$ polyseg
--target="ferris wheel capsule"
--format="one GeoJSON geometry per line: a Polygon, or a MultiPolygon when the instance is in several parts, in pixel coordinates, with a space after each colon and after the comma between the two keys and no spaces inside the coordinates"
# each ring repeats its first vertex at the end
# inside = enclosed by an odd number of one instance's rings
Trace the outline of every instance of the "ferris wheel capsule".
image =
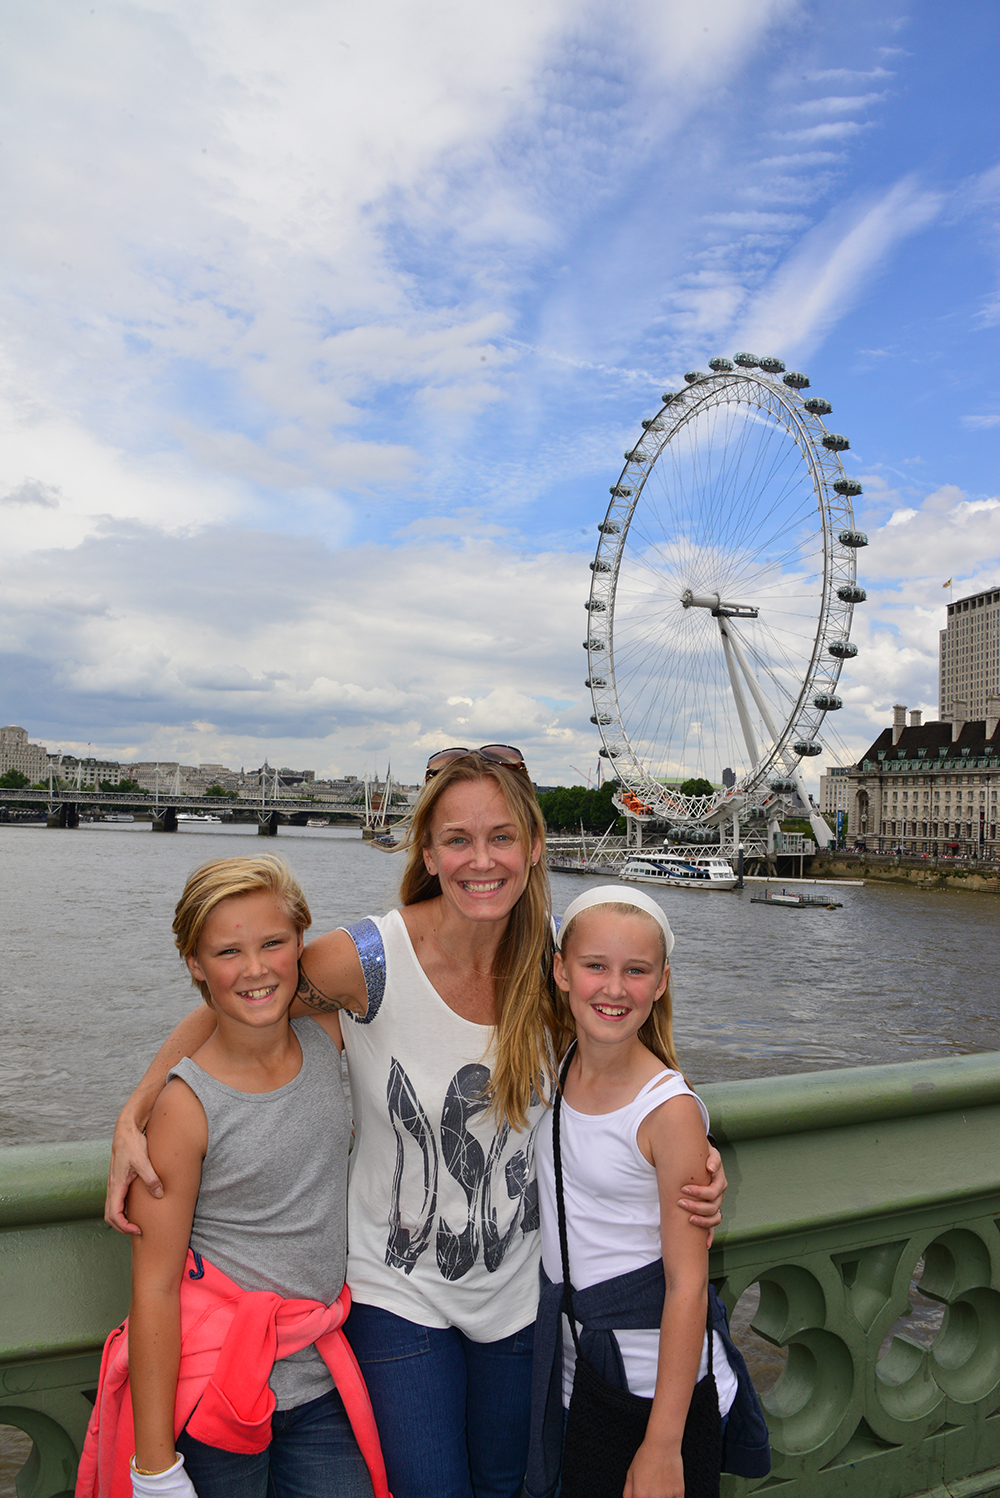
{"type": "Polygon", "coordinates": [[[810,384],[809,378],[802,373],[794,372],[790,372],[783,375],[783,383],[790,388],[797,390],[808,388],[810,384]]]}
{"type": "Polygon", "coordinates": [[[830,403],[822,398],[812,397],[804,402],[804,407],[810,414],[822,416],[831,414],[833,409],[830,403]]]}
{"type": "Polygon", "coordinates": [[[794,743],[793,747],[796,754],[802,757],[814,757],[820,755],[823,751],[822,745],[811,741],[800,740],[794,743]]]}
{"type": "Polygon", "coordinates": [[[842,434],[826,433],[821,440],[823,447],[832,452],[840,452],[849,449],[850,445],[849,439],[842,434]]]}
{"type": "Polygon", "coordinates": [[[774,357],[767,356],[760,359],[759,363],[760,367],[765,373],[772,374],[784,373],[786,367],[783,361],[774,357]]]}

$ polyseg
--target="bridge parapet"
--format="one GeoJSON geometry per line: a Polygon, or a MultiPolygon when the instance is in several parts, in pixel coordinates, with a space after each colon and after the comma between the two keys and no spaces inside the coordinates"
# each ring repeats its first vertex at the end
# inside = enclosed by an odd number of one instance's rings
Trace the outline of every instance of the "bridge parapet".
{"type": "MultiPolygon", "coordinates": [[[[919,1494],[970,1498],[1000,1491],[1000,1053],[706,1086],[701,1089],[721,1143],[730,1182],[725,1221],[711,1256],[711,1274],[730,1307],[760,1290],[752,1328],[785,1358],[783,1370],[766,1398],[775,1469],[762,1483],[724,1477],[725,1498],[776,1488],[786,1498],[906,1498],[919,1494]],[[940,1326],[906,1331],[915,1280],[922,1296],[941,1311],[940,1326]]],[[[0,1421],[26,1430],[36,1445],[19,1487],[20,1498],[61,1498],[73,1489],[73,1467],[88,1417],[103,1337],[126,1313],[128,1298],[128,1244],[105,1228],[101,1219],[107,1146],[89,1143],[0,1150],[0,1421]]]]}

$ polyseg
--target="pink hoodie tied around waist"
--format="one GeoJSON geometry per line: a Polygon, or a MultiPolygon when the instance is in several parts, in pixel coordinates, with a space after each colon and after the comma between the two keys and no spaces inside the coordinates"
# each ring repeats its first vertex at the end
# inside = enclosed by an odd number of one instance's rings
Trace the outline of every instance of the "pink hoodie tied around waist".
{"type": "MultiPolygon", "coordinates": [[[[233,1453],[257,1454],[269,1446],[275,1397],[267,1382],[275,1361],[315,1343],[335,1382],[371,1478],[375,1498],[390,1498],[375,1420],[364,1379],[342,1329],[351,1304],[347,1285],[331,1306],[315,1300],[284,1298],[276,1293],[243,1290],[220,1271],[188,1249],[180,1294],[181,1354],[174,1414],[175,1436],[186,1427],[192,1438],[233,1453]]],[[[131,1498],[130,1459],[134,1451],[134,1424],[128,1376],[128,1321],[109,1335],[103,1353],[98,1391],[78,1470],[75,1498],[131,1498]]]]}

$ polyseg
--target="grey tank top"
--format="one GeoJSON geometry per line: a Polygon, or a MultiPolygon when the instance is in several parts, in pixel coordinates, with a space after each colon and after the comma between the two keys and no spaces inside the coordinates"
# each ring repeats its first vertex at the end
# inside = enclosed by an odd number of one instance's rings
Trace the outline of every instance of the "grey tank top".
{"type": "MultiPolygon", "coordinates": [[[[183,1080],[201,1101],[208,1123],[208,1143],[191,1233],[191,1246],[243,1289],[274,1291],[284,1296],[332,1302],[343,1288],[346,1269],[346,1197],[351,1118],[343,1086],[340,1055],[330,1037],[309,1017],[290,1021],[302,1049],[302,1069],[288,1084],[268,1093],[243,1093],[215,1079],[189,1058],[183,1058],[168,1074],[183,1080]]],[[[270,1381],[279,1409],[289,1409],[322,1395],[334,1384],[314,1345],[275,1363],[270,1381]]]]}

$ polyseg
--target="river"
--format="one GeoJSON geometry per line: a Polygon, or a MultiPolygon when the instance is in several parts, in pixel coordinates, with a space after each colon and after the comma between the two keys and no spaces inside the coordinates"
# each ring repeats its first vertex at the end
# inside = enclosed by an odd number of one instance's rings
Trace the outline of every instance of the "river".
{"type": "MultiPolygon", "coordinates": [[[[172,945],[172,909],[188,872],[201,861],[239,851],[279,853],[291,864],[309,896],[317,932],[391,906],[401,870],[400,857],[369,849],[354,830],[292,828],[265,842],[251,826],[183,827],[173,835],[152,835],[148,823],[84,825],[74,831],[0,824],[4,942],[0,995],[4,1036],[0,1067],[0,1144],[95,1138],[109,1134],[118,1107],[164,1034],[199,999],[172,945]]],[[[839,888],[842,910],[775,909],[750,904],[752,889],[730,894],[653,890],[667,912],[677,937],[672,964],[676,1042],[683,1066],[694,1083],[1000,1049],[1000,978],[996,961],[997,899],[991,895],[874,884],[839,888]]],[[[556,873],[552,891],[557,911],[596,879],[556,873]]]]}

